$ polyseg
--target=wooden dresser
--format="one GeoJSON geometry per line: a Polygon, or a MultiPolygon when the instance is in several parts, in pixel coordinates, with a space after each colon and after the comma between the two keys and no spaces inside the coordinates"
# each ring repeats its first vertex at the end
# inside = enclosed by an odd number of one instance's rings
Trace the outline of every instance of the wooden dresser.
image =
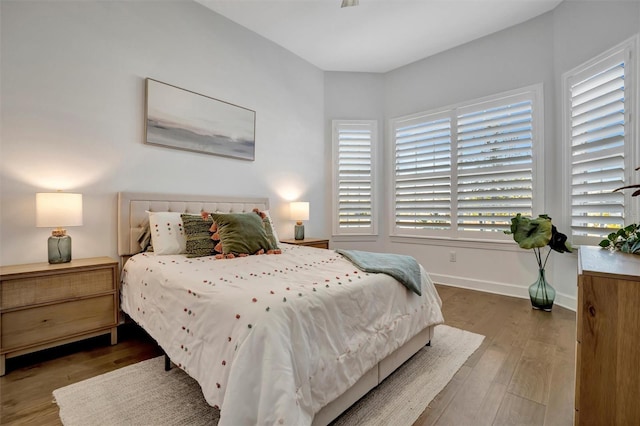
{"type": "Polygon", "coordinates": [[[575,425],[640,425],[640,256],[610,251],[596,247],[582,246],[579,251],[578,281],[575,416],[575,425]]]}
{"type": "Polygon", "coordinates": [[[58,264],[41,263],[6,266],[0,267],[0,375],[5,375],[5,362],[8,358],[107,333],[111,333],[111,344],[117,343],[118,305],[118,261],[108,257],[75,259],[68,263],[58,264]]]}

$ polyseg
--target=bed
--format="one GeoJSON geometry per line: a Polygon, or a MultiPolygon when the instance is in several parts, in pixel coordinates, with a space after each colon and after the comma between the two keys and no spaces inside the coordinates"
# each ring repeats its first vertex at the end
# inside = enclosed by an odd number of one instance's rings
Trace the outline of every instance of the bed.
{"type": "Polygon", "coordinates": [[[120,290],[122,310],[153,337],[175,364],[199,382],[208,403],[221,409],[219,425],[259,424],[326,425],[373,388],[416,352],[431,341],[435,325],[442,323],[441,302],[427,273],[421,268],[422,296],[414,294],[388,275],[364,273],[335,251],[280,243],[282,253],[229,259],[217,259],[211,256],[188,258],[183,255],[142,254],[139,241],[148,217],[148,212],[177,212],[198,215],[202,212],[247,213],[253,210],[269,211],[269,199],[122,192],[118,194],[118,249],[124,263],[120,290]]]}

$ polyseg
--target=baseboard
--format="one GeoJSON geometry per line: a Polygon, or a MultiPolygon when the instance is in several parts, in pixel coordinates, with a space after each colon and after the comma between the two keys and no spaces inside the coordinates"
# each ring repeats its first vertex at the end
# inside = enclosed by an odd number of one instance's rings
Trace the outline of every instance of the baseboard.
{"type": "MultiPolygon", "coordinates": [[[[433,282],[444,285],[463,288],[526,299],[528,300],[527,287],[520,286],[512,284],[472,279],[464,277],[460,277],[447,275],[430,273],[430,276],[433,282]]],[[[575,297],[563,293],[557,292],[554,304],[558,305],[575,312],[576,311],[577,301],[575,297]]]]}

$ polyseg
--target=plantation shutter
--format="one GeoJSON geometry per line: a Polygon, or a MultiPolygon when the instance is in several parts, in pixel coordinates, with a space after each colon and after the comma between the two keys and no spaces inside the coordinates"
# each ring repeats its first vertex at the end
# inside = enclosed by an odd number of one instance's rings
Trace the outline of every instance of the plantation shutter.
{"type": "Polygon", "coordinates": [[[519,213],[531,217],[535,207],[542,210],[542,189],[544,184],[542,162],[542,85],[535,85],[478,100],[466,102],[430,113],[422,113],[391,120],[395,153],[394,186],[394,235],[403,236],[467,237],[474,231],[473,238],[499,240],[506,239],[502,232],[510,227],[510,219],[519,213]]]}
{"type": "Polygon", "coordinates": [[[532,216],[533,184],[533,103],[530,94],[498,100],[460,109],[457,119],[457,223],[459,231],[502,231],[510,226],[510,218],[518,213],[528,216],[532,216]]]}
{"type": "Polygon", "coordinates": [[[451,119],[449,114],[439,114],[402,120],[394,122],[395,140],[395,231],[403,229],[425,230],[430,229],[449,229],[451,225],[451,119]]]}
{"type": "Polygon", "coordinates": [[[353,121],[335,120],[333,124],[334,144],[334,235],[363,234],[375,234],[376,230],[374,212],[374,156],[377,133],[377,123],[373,121],[353,121]]]}
{"type": "Polygon", "coordinates": [[[619,52],[573,75],[568,78],[570,116],[569,117],[571,172],[570,194],[572,235],[578,240],[588,237],[604,237],[613,230],[624,226],[625,214],[624,193],[611,191],[625,184],[625,140],[627,136],[627,103],[630,94],[626,93],[625,80],[626,72],[625,50],[619,52]]]}

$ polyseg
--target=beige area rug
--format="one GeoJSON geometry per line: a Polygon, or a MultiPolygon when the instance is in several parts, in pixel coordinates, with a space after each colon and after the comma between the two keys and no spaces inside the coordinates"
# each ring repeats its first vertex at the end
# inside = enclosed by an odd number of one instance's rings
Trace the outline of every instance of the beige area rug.
{"type": "MultiPolygon", "coordinates": [[[[181,370],[175,367],[165,373],[163,357],[157,357],[55,390],[52,394],[60,408],[60,418],[65,426],[181,425],[211,425],[217,423],[219,413],[205,402],[198,384],[181,370]]],[[[335,425],[411,425],[424,410],[432,399],[442,390],[465,361],[482,343],[484,336],[440,324],[436,328],[432,346],[423,348],[389,377],[336,420],[335,425]]]]}

